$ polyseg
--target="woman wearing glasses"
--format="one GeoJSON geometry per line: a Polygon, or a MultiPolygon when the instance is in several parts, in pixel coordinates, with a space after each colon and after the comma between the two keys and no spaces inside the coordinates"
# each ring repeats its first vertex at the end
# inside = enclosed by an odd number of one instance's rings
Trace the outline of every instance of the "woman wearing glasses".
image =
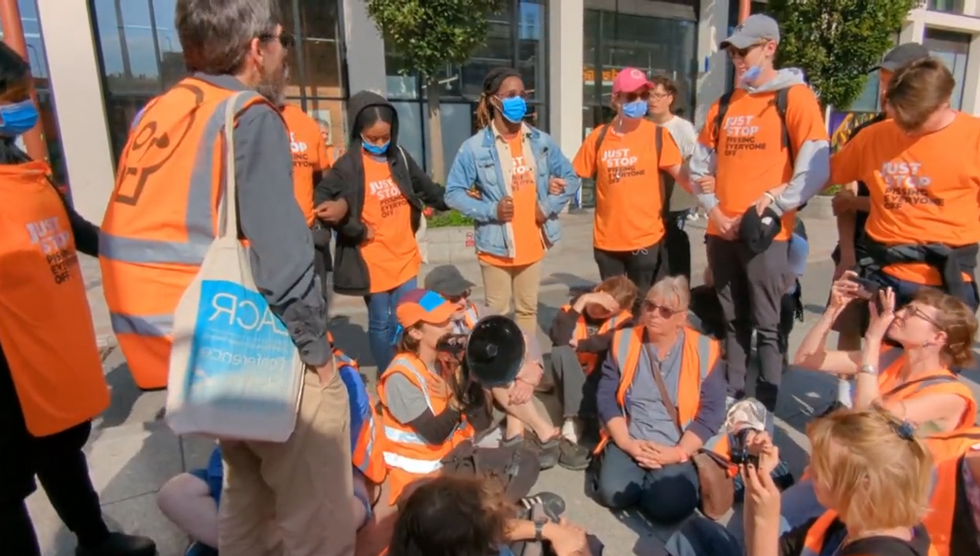
{"type": "Polygon", "coordinates": [[[634,68],[623,68],[613,82],[612,104],[618,114],[612,123],[595,129],[584,141],[573,163],[578,176],[596,179],[596,207],[594,227],[594,254],[602,280],[618,275],[625,275],[637,285],[641,298],[666,267],[663,251],[665,194],[660,172],[666,170],[684,189],[691,190],[687,182],[681,179],[682,156],[674,139],[668,131],[645,118],[648,112],[651,90],[655,87],[641,70],[634,68]]]}
{"type": "Polygon", "coordinates": [[[486,76],[477,110],[477,119],[481,129],[461,146],[447,178],[445,200],[448,205],[476,221],[476,248],[481,266],[487,307],[501,314],[508,314],[513,299],[516,322],[529,334],[536,334],[538,290],[541,282],[541,263],[546,251],[560,239],[558,216],[579,187],[580,181],[558,146],[548,134],[523,122],[527,112],[525,87],[519,72],[512,68],[495,68],[486,76]]]}

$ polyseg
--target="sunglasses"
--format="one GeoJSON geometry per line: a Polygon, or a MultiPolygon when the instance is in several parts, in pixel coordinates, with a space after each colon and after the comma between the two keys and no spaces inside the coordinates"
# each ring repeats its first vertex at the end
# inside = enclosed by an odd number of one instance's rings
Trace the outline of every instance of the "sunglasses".
{"type": "Polygon", "coordinates": [[[745,48],[739,49],[732,46],[728,46],[727,51],[731,58],[735,58],[737,57],[744,58],[751,52],[755,49],[764,45],[766,43],[758,43],[745,48]]]}
{"type": "Polygon", "coordinates": [[[450,303],[458,303],[465,300],[470,296],[471,292],[470,290],[466,290],[466,291],[458,295],[448,296],[449,295],[443,297],[450,303]]]}
{"type": "Polygon", "coordinates": [[[294,35],[284,31],[277,35],[269,33],[258,36],[259,40],[265,42],[272,40],[278,40],[283,48],[290,49],[294,47],[296,43],[294,35]]]}
{"type": "Polygon", "coordinates": [[[627,93],[620,93],[622,102],[625,103],[635,102],[636,100],[640,100],[649,101],[651,95],[648,89],[643,91],[627,93]]]}
{"type": "Polygon", "coordinates": [[[657,312],[659,316],[665,319],[668,319],[681,312],[680,310],[676,310],[666,306],[656,304],[650,301],[643,301],[641,308],[643,312],[657,312]]]}

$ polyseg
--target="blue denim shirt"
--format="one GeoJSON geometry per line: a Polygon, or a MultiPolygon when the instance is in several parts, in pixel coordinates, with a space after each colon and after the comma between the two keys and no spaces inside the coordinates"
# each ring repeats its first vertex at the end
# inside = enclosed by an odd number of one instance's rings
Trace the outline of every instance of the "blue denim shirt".
{"type": "MultiPolygon", "coordinates": [[[[505,183],[495,142],[496,136],[491,125],[479,131],[463,143],[456,156],[447,178],[445,197],[446,204],[475,221],[475,242],[477,251],[504,257],[509,256],[508,234],[505,227],[509,225],[497,220],[497,206],[499,201],[507,196],[505,183]],[[473,199],[466,192],[474,186],[482,194],[482,199],[473,199]]],[[[525,140],[530,142],[536,165],[536,183],[539,206],[547,218],[543,226],[544,235],[549,245],[557,243],[561,236],[558,215],[580,188],[581,182],[567,159],[553,139],[547,134],[535,128],[524,125],[525,140]],[[548,187],[551,177],[563,178],[566,182],[565,191],[559,195],[548,195],[548,187]]]]}

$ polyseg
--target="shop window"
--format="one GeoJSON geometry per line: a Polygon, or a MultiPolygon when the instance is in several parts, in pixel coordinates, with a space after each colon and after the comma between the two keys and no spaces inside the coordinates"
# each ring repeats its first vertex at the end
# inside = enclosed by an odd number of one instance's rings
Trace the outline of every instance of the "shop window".
{"type": "Polygon", "coordinates": [[[968,34],[939,29],[926,28],[923,43],[933,56],[942,60],[952,72],[956,83],[951,100],[951,107],[958,110],[962,108],[962,99],[964,88],[965,77],[969,54],[969,48],[972,36],[968,34]]]}

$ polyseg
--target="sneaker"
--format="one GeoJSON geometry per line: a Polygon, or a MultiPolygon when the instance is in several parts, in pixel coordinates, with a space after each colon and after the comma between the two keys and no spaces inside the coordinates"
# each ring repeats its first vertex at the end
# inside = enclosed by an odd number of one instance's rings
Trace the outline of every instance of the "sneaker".
{"type": "Polygon", "coordinates": [[[568,439],[562,437],[559,442],[559,455],[558,464],[562,467],[569,470],[578,471],[587,469],[590,463],[591,458],[591,454],[588,449],[578,443],[572,442],[568,439]]]}
{"type": "Polygon", "coordinates": [[[560,457],[560,445],[561,435],[557,430],[555,434],[550,440],[542,441],[532,430],[527,438],[533,448],[538,454],[541,470],[546,470],[551,468],[558,464],[560,457]]]}
{"type": "Polygon", "coordinates": [[[185,556],[218,556],[218,550],[199,542],[193,542],[188,548],[184,555],[185,556]]]}
{"type": "Polygon", "coordinates": [[[529,515],[534,507],[540,506],[548,519],[554,522],[558,522],[565,511],[566,507],[565,501],[560,495],[550,492],[542,492],[523,498],[518,501],[518,507],[522,516],[529,515]]]}
{"type": "Polygon", "coordinates": [[[125,534],[116,532],[112,532],[106,540],[100,546],[93,548],[89,548],[78,546],[75,552],[76,556],[156,556],[157,552],[155,543],[148,538],[139,536],[125,534]]]}

